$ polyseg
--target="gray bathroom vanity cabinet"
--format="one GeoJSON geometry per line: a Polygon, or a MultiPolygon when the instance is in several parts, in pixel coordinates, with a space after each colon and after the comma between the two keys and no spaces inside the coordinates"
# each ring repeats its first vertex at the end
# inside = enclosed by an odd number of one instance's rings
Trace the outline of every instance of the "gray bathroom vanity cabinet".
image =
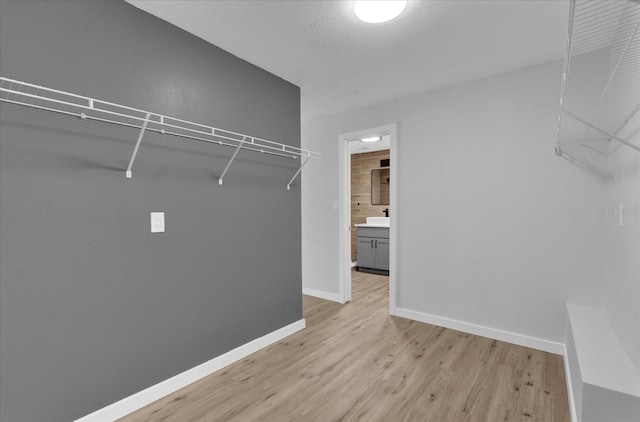
{"type": "Polygon", "coordinates": [[[357,263],[360,271],[388,275],[389,273],[389,227],[368,227],[364,225],[357,226],[357,263]]]}

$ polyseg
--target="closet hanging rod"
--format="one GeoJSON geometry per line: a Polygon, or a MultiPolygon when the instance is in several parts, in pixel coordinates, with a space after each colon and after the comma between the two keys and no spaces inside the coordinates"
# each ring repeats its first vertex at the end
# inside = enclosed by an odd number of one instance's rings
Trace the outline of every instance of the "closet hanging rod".
{"type": "Polygon", "coordinates": [[[1,101],[93,120],[131,127],[142,128],[145,121],[145,116],[149,114],[148,126],[144,129],[153,132],[213,143],[218,145],[236,148],[273,155],[292,158],[305,157],[317,159],[321,159],[321,154],[311,151],[261,138],[168,116],[110,102],[53,89],[0,76],[0,92],[5,94],[0,99],[1,101]],[[90,115],[83,112],[71,111],[55,107],[55,105],[69,107],[86,111],[110,115],[114,118],[121,118],[141,122],[139,124],[90,115]],[[37,100],[53,104],[45,105],[28,102],[27,99],[37,100]],[[48,96],[56,94],[67,97],[66,101],[48,96]],[[109,110],[103,106],[116,107],[119,111],[109,110]],[[85,103],[71,102],[72,98],[85,103]],[[180,132],[166,130],[165,127],[174,129],[180,132]],[[35,89],[37,93],[31,94],[30,89],[35,89]],[[125,110],[139,115],[124,113],[125,110]],[[14,100],[8,97],[14,95],[14,100]],[[17,90],[12,86],[18,85],[17,90]],[[7,83],[12,87],[7,88],[7,83]]]}
{"type": "Polygon", "coordinates": [[[555,152],[557,156],[565,158],[571,161],[579,162],[585,166],[594,170],[602,175],[608,179],[613,179],[615,175],[603,169],[589,160],[585,158],[567,151],[566,149],[559,146],[555,146],[555,152]]]}

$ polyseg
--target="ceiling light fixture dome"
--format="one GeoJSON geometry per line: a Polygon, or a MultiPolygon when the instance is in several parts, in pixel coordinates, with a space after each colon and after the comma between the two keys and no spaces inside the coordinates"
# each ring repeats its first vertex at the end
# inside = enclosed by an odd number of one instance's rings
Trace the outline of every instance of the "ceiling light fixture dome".
{"type": "Polygon", "coordinates": [[[382,138],[379,136],[376,136],[372,137],[364,138],[360,139],[361,142],[368,143],[378,142],[381,141],[382,138]]]}
{"type": "Polygon", "coordinates": [[[389,1],[383,0],[356,0],[354,3],[354,11],[357,17],[363,21],[370,23],[380,23],[389,21],[400,15],[406,7],[408,1],[400,0],[393,0],[389,1]]]}

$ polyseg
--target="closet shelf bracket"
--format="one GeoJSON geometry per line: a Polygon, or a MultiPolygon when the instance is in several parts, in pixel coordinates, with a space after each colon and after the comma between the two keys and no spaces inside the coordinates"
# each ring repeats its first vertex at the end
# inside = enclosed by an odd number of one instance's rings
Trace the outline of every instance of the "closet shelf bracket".
{"type": "Polygon", "coordinates": [[[219,185],[223,185],[223,179],[230,167],[233,162],[237,156],[242,146],[246,140],[246,135],[238,144],[233,154],[219,178],[218,183],[219,185]]]}
{"type": "Polygon", "coordinates": [[[290,190],[291,185],[296,178],[300,173],[309,160],[310,157],[307,157],[300,167],[296,172],[292,178],[287,185],[287,190],[290,190]]]}
{"type": "MultiPolygon", "coordinates": [[[[150,113],[147,113],[144,120],[141,128],[133,151],[126,172],[126,178],[132,178],[132,167],[139,149],[140,145],[150,118],[150,113]]],[[[90,105],[93,106],[93,104],[90,105]]]]}
{"type": "MultiPolygon", "coordinates": [[[[604,130],[594,125],[565,109],[562,109],[562,112],[573,119],[598,132],[606,136],[610,140],[615,140],[635,150],[640,151],[640,147],[619,137],[604,130]]],[[[590,141],[581,141],[576,143],[583,144],[590,141]]]]}

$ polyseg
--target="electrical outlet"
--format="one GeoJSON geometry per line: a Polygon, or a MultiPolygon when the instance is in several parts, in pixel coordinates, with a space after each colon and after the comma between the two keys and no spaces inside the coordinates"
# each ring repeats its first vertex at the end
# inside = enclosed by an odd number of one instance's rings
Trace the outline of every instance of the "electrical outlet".
{"type": "Polygon", "coordinates": [[[151,233],[154,233],[165,232],[165,225],[164,212],[151,212],[151,233]]]}

